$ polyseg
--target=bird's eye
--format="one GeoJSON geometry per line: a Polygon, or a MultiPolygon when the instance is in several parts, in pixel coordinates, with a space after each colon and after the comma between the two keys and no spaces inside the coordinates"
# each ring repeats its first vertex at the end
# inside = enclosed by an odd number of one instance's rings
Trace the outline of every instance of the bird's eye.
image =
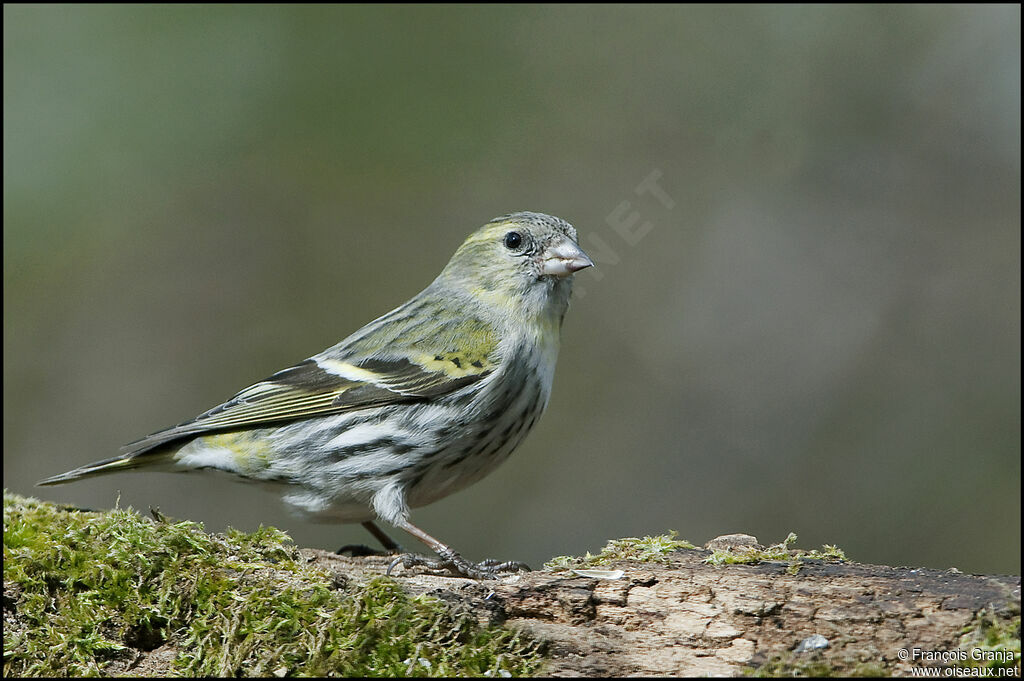
{"type": "Polygon", "coordinates": [[[510,250],[516,250],[521,247],[523,240],[522,236],[519,232],[511,231],[504,236],[504,246],[510,250]]]}

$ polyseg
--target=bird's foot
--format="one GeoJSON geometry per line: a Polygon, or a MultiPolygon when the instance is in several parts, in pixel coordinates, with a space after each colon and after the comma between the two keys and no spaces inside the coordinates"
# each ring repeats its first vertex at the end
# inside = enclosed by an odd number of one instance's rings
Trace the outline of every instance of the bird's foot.
{"type": "Polygon", "coordinates": [[[404,569],[417,568],[422,568],[424,572],[439,576],[453,576],[467,577],[473,579],[494,579],[500,577],[502,573],[532,570],[526,564],[518,561],[498,561],[494,559],[486,559],[478,563],[474,563],[464,558],[459,554],[449,549],[438,553],[439,558],[430,558],[415,554],[403,554],[395,558],[388,567],[386,573],[389,577],[393,569],[401,564],[404,569]]]}

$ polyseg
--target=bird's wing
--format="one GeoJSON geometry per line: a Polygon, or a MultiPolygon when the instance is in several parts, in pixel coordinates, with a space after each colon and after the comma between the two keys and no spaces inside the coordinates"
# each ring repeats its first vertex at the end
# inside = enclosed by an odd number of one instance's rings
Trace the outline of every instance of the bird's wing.
{"type": "Polygon", "coordinates": [[[324,358],[322,354],[277,373],[241,391],[232,398],[189,421],[153,434],[122,448],[129,455],[142,453],[165,443],[198,433],[256,427],[263,425],[403,402],[430,399],[465,387],[482,379],[494,370],[495,365],[485,357],[453,352],[426,352],[399,358],[370,358],[348,361],[324,358]]]}

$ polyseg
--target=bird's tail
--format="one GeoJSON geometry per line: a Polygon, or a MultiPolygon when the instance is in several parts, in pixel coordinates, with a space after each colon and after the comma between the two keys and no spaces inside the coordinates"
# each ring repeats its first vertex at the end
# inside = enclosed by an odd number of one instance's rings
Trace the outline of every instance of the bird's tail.
{"type": "Polygon", "coordinates": [[[130,453],[84,465],[70,471],[46,478],[36,483],[37,486],[58,485],[90,477],[129,470],[144,466],[148,467],[154,464],[164,463],[168,462],[168,454],[163,452],[148,451],[143,453],[130,453]]]}

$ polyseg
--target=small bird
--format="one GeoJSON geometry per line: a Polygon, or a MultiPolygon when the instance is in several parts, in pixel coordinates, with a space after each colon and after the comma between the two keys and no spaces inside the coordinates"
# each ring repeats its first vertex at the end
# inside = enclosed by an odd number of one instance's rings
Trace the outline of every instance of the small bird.
{"type": "Polygon", "coordinates": [[[505,460],[537,422],[548,403],[559,345],[560,329],[569,301],[574,273],[594,264],[578,245],[576,229],[560,218],[533,212],[519,212],[497,217],[469,235],[437,278],[415,297],[356,331],[338,344],[246,388],[227,401],[189,420],[126,445],[121,456],[92,463],[40,481],[39,485],[56,485],[98,475],[129,470],[191,471],[209,468],[277,487],[287,507],[314,521],[360,522],[393,554],[401,549],[374,522],[380,519],[415,536],[437,554],[437,560],[407,553],[393,560],[387,573],[399,564],[480,579],[528,567],[516,561],[473,563],[409,522],[410,509],[427,505],[480,480],[505,460]]]}

